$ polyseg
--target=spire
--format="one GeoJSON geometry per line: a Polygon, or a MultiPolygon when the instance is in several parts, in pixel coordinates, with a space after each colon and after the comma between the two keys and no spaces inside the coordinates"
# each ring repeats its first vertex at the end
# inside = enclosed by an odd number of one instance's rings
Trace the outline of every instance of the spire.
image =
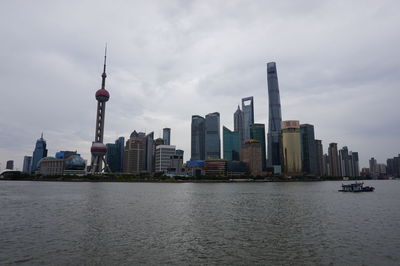
{"type": "Polygon", "coordinates": [[[105,80],[107,76],[106,73],[106,64],[107,48],[107,43],[105,46],[104,64],[104,66],[102,76],[102,84],[101,89],[105,89],[105,80]]]}

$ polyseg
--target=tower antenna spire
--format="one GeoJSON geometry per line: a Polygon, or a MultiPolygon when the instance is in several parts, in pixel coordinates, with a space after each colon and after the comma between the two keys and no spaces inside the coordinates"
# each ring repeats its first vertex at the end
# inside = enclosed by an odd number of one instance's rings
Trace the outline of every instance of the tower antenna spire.
{"type": "Polygon", "coordinates": [[[106,65],[107,49],[107,42],[105,45],[104,63],[104,64],[102,76],[102,84],[101,89],[105,89],[105,80],[107,76],[106,73],[106,65]]]}

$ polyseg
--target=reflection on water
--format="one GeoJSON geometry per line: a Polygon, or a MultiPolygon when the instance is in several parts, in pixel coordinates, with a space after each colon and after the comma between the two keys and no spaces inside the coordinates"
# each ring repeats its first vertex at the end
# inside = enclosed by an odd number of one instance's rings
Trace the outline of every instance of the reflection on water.
{"type": "Polygon", "coordinates": [[[341,182],[212,184],[116,183],[11,182],[3,181],[0,185],[0,264],[123,264],[232,264],[241,265],[245,264],[346,265],[378,264],[383,265],[400,265],[400,231],[397,224],[400,219],[400,181],[368,181],[378,189],[372,193],[338,193],[341,182]]]}

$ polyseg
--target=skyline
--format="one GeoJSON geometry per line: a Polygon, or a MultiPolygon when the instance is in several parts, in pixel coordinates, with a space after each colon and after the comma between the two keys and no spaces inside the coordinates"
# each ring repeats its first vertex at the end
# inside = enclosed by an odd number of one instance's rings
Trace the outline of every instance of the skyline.
{"type": "Polygon", "coordinates": [[[77,150],[89,162],[96,105],[92,94],[100,88],[99,76],[102,66],[102,55],[105,41],[109,44],[107,91],[112,95],[107,108],[104,143],[112,143],[120,136],[128,137],[132,131],[155,132],[155,138],[162,137],[162,128],[171,128],[171,144],[185,151],[185,161],[190,155],[190,116],[217,112],[221,113],[221,127],[233,128],[233,114],[242,98],[254,96],[254,122],[268,125],[268,93],[266,83],[266,62],[275,61],[278,65],[282,112],[282,120],[296,119],[315,126],[316,139],[322,139],[325,154],[329,143],[334,142],[360,152],[360,167],[368,167],[368,158],[375,157],[380,163],[398,154],[400,145],[400,119],[396,113],[400,79],[397,51],[399,40],[395,33],[400,21],[394,12],[400,5],[392,1],[346,4],[347,10],[342,10],[344,3],[316,3],[312,1],[288,6],[277,3],[248,4],[238,1],[227,6],[196,2],[186,5],[176,0],[168,4],[126,4],[122,6],[105,3],[99,7],[99,14],[85,17],[90,7],[89,3],[82,4],[77,12],[67,4],[60,5],[50,2],[46,5],[24,4],[24,9],[16,3],[1,3],[1,30],[5,40],[0,44],[2,63],[0,74],[2,94],[6,96],[0,108],[0,160],[3,170],[6,160],[15,160],[15,166],[21,169],[24,155],[30,155],[42,131],[51,155],[60,150],[77,150]],[[310,2],[314,5],[309,12],[306,7],[310,2]],[[278,19],[283,14],[286,20],[278,19]],[[74,15],[75,21],[68,20],[74,15]]]}

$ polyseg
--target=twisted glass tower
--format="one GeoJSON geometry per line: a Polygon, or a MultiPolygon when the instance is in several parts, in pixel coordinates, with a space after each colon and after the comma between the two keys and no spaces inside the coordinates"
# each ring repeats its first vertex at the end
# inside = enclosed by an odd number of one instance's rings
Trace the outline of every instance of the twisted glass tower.
{"type": "Polygon", "coordinates": [[[267,65],[267,83],[268,87],[269,109],[269,114],[268,133],[267,137],[268,141],[268,167],[274,167],[275,172],[280,172],[281,164],[282,161],[281,156],[281,141],[280,137],[281,131],[281,121],[282,123],[280,98],[278,80],[276,66],[276,62],[268,62],[267,65]]]}

